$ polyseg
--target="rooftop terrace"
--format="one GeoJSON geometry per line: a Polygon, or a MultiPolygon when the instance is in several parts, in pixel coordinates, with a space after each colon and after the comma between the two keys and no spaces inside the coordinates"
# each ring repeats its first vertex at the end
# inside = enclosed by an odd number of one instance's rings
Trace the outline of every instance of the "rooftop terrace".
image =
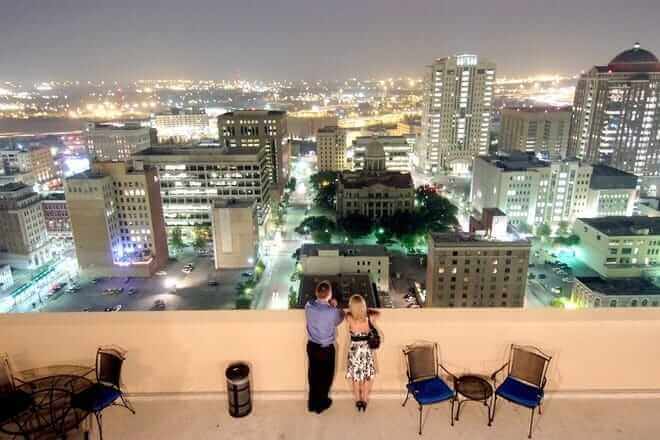
{"type": "MultiPolygon", "coordinates": [[[[552,355],[543,414],[534,420],[534,440],[611,439],[657,439],[660,404],[660,348],[656,342],[660,329],[660,309],[540,310],[460,310],[422,309],[414,310],[383,310],[376,322],[383,335],[383,344],[377,353],[378,374],[374,386],[374,395],[366,413],[357,413],[349,398],[349,385],[344,377],[347,338],[345,325],[340,326],[333,407],[321,415],[307,413],[304,402],[306,379],[304,316],[302,311],[58,313],[0,315],[3,351],[9,352],[16,370],[56,364],[91,364],[98,345],[116,344],[128,350],[122,378],[138,413],[133,415],[119,407],[104,412],[104,430],[106,439],[333,439],[358,437],[368,439],[416,439],[417,414],[413,402],[402,408],[405,371],[400,348],[418,339],[438,341],[444,364],[455,373],[491,373],[503,363],[507,346],[512,342],[537,345],[552,355]],[[252,367],[251,379],[255,400],[253,414],[240,420],[228,418],[223,373],[228,363],[238,360],[248,361],[252,367]]],[[[485,406],[466,404],[455,427],[449,426],[449,404],[440,404],[426,409],[423,437],[449,439],[526,439],[529,412],[502,401],[492,427],[486,427],[485,406]]]]}

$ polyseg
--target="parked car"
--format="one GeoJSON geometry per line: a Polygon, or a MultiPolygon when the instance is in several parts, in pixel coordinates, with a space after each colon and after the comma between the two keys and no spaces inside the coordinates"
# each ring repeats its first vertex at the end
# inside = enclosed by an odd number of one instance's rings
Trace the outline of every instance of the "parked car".
{"type": "Polygon", "coordinates": [[[117,305],[114,309],[114,311],[121,311],[122,309],[122,304],[117,305]]]}
{"type": "Polygon", "coordinates": [[[166,276],[167,274],[167,272],[162,270],[157,272],[156,271],[155,275],[160,276],[166,276]]]}
{"type": "Polygon", "coordinates": [[[249,277],[253,276],[253,272],[249,272],[249,271],[247,272],[243,272],[241,275],[244,277],[249,277]]]}
{"type": "Polygon", "coordinates": [[[128,291],[128,295],[131,296],[137,293],[137,289],[135,288],[130,288],[128,291]]]}
{"type": "Polygon", "coordinates": [[[216,280],[209,280],[208,283],[209,286],[214,286],[218,285],[218,281],[216,280]]]}
{"type": "Polygon", "coordinates": [[[542,273],[541,272],[538,276],[539,279],[544,279],[548,277],[544,274],[542,273]]]}

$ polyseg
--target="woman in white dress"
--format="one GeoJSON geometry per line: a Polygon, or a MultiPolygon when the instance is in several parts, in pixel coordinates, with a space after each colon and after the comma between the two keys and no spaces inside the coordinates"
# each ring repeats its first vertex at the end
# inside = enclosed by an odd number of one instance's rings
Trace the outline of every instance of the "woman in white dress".
{"type": "Polygon", "coordinates": [[[353,381],[353,391],[357,410],[365,411],[367,406],[375,372],[374,357],[373,352],[368,344],[368,337],[370,330],[369,319],[369,315],[375,315],[376,312],[368,310],[364,298],[360,295],[355,294],[349,300],[349,311],[346,316],[350,334],[350,342],[348,350],[348,360],[346,377],[353,381]]]}

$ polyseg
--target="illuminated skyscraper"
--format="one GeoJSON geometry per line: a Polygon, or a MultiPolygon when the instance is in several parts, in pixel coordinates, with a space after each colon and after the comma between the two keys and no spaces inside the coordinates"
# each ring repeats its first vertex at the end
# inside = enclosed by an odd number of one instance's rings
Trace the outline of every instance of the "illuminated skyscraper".
{"type": "Polygon", "coordinates": [[[660,108],[657,103],[660,98],[660,63],[655,55],[643,49],[636,43],[633,48],[617,55],[607,66],[595,66],[581,76],[576,89],[569,138],[568,154],[573,155],[592,163],[602,162],[619,169],[641,176],[660,176],[660,108]]]}
{"type": "Polygon", "coordinates": [[[89,170],[66,179],[65,192],[78,262],[81,269],[95,276],[128,276],[149,277],[166,265],[168,258],[168,250],[158,172],[156,168],[139,166],[134,168],[122,162],[95,162],[89,170]]]}
{"type": "Polygon", "coordinates": [[[426,172],[435,173],[443,170],[449,170],[453,173],[464,173],[471,167],[473,158],[478,155],[488,153],[490,124],[495,76],[495,64],[489,61],[481,60],[475,55],[459,55],[435,60],[428,69],[425,86],[422,123],[422,137],[416,149],[416,161],[418,166],[426,172]]]}
{"type": "Polygon", "coordinates": [[[288,178],[289,145],[282,142],[287,129],[286,124],[286,112],[273,110],[239,110],[232,112],[226,113],[218,117],[219,142],[221,146],[230,148],[241,147],[255,147],[266,150],[269,160],[270,173],[272,182],[278,186],[283,186],[288,178]]]}

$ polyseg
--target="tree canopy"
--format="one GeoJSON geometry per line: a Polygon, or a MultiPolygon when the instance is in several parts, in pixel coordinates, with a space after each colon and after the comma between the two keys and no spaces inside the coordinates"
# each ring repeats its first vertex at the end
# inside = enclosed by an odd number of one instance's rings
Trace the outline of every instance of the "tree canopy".
{"type": "Polygon", "coordinates": [[[364,237],[370,234],[374,228],[374,224],[369,217],[359,214],[352,214],[345,217],[339,221],[339,226],[349,239],[354,239],[364,237]]]}
{"type": "Polygon", "coordinates": [[[338,172],[330,171],[322,171],[310,176],[310,182],[312,187],[315,191],[314,201],[317,206],[326,209],[334,209],[336,200],[337,182],[339,174],[338,172]]]}

